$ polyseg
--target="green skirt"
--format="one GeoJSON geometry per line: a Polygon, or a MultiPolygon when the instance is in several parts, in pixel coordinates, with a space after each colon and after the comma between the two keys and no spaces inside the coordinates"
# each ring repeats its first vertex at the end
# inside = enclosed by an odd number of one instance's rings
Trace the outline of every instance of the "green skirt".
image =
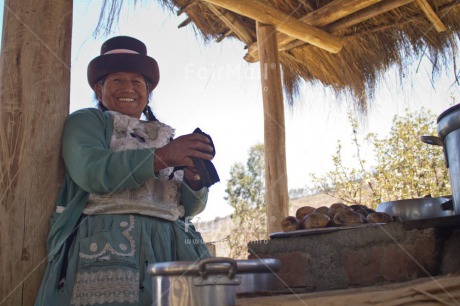
{"type": "Polygon", "coordinates": [[[92,216],[84,216],[73,240],[69,242],[67,260],[65,260],[65,246],[54,260],[48,264],[38,297],[35,305],[57,305],[61,306],[70,305],[151,305],[153,300],[151,279],[146,269],[149,264],[160,262],[175,261],[197,261],[210,256],[201,236],[190,222],[186,223],[180,220],[174,222],[152,217],[137,215],[96,215],[92,216]],[[59,282],[63,274],[66,282],[59,282]]]}

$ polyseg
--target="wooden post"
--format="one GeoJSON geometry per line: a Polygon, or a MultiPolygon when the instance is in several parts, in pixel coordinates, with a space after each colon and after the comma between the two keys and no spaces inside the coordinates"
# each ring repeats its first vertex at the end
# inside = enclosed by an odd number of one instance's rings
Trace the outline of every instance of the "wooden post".
{"type": "Polygon", "coordinates": [[[284,110],[280,68],[278,57],[278,50],[275,27],[270,25],[261,24],[257,21],[257,39],[260,52],[260,57],[262,88],[264,111],[264,133],[266,186],[267,228],[268,233],[281,231],[280,220],[288,215],[288,193],[286,163],[284,110]]]}
{"type": "Polygon", "coordinates": [[[60,140],[63,124],[69,110],[71,33],[72,25],[72,1],[64,0],[5,0],[1,55],[0,60],[0,246],[0,305],[33,305],[46,265],[46,240],[49,229],[49,221],[63,173],[63,168],[60,159],[60,140]]]}

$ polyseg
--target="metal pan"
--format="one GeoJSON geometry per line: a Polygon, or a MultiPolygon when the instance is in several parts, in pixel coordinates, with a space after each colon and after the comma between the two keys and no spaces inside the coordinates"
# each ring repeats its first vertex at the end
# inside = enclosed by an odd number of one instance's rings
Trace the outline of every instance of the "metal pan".
{"type": "Polygon", "coordinates": [[[454,214],[451,196],[445,196],[441,197],[430,197],[410,199],[386,202],[379,204],[376,210],[378,212],[383,212],[391,215],[400,217],[403,221],[410,220],[414,220],[427,219],[441,217],[453,216],[454,214]]]}

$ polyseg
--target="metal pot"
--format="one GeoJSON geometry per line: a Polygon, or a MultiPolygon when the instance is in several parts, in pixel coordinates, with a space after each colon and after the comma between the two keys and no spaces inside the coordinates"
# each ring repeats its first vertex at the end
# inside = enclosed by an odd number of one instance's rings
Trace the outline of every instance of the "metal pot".
{"type": "Polygon", "coordinates": [[[437,120],[438,126],[438,133],[439,137],[433,136],[421,136],[420,139],[424,142],[429,144],[442,146],[444,154],[446,167],[448,167],[453,199],[453,210],[455,215],[460,215],[460,104],[458,104],[448,109],[439,115],[437,120]]]}
{"type": "Polygon", "coordinates": [[[392,216],[398,216],[404,221],[412,220],[427,219],[439,217],[445,217],[454,215],[452,208],[452,198],[448,196],[444,197],[437,197],[433,198],[429,197],[421,198],[400,200],[381,203],[377,207],[376,212],[384,212],[392,216]]]}
{"type": "Polygon", "coordinates": [[[276,274],[279,270],[280,263],[278,259],[238,260],[217,257],[205,259],[199,262],[184,262],[186,261],[157,263],[149,266],[148,270],[152,278],[153,305],[160,306],[174,305],[191,306],[226,306],[235,305],[236,293],[243,293],[272,290],[276,289],[277,281],[276,274]]]}

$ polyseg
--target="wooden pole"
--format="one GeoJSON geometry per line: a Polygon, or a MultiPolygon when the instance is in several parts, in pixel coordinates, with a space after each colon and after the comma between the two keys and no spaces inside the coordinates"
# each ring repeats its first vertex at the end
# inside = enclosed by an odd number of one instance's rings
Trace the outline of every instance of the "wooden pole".
{"type": "MultiPolygon", "coordinates": [[[[315,10],[300,18],[298,20],[313,27],[323,27],[327,25],[343,18],[382,1],[384,0],[335,0],[315,10]]],[[[295,41],[296,37],[289,36],[283,33],[277,33],[278,46],[278,50],[281,51],[285,50],[287,46],[291,45],[295,41]]],[[[258,59],[258,50],[257,43],[253,43],[248,46],[248,52],[244,59],[249,62],[256,62],[258,59]]]]}
{"type": "Polygon", "coordinates": [[[284,110],[280,68],[278,57],[278,52],[275,27],[270,25],[261,24],[257,21],[257,39],[259,43],[262,87],[264,111],[264,131],[266,190],[266,195],[267,231],[270,233],[281,231],[280,220],[288,215],[288,193],[285,144],[285,133],[284,110]]]}
{"type": "Polygon", "coordinates": [[[287,35],[306,42],[330,52],[337,53],[342,49],[343,45],[339,39],[322,30],[307,24],[258,0],[202,0],[211,3],[239,14],[250,18],[262,23],[274,25],[277,30],[287,35]]]}
{"type": "Polygon", "coordinates": [[[46,265],[46,240],[49,229],[49,221],[63,173],[63,166],[60,160],[60,140],[63,124],[69,110],[70,76],[70,60],[72,17],[72,1],[64,0],[31,0],[25,1],[5,0],[1,55],[0,60],[0,243],[0,305],[33,305],[46,265]]]}
{"type": "Polygon", "coordinates": [[[430,5],[426,0],[416,0],[417,3],[430,21],[438,32],[442,32],[446,31],[446,27],[434,11],[430,5]]]}

